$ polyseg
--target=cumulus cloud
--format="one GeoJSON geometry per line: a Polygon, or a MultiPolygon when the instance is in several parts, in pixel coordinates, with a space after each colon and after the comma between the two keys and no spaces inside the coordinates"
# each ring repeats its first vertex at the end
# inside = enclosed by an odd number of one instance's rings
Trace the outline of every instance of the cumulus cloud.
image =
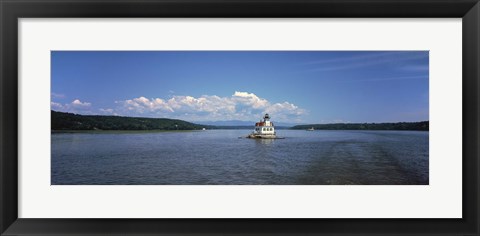
{"type": "Polygon", "coordinates": [[[64,105],[60,104],[61,103],[51,102],[51,109],[56,110],[60,110],[64,109],[64,105]]]}
{"type": "Polygon", "coordinates": [[[266,99],[259,98],[259,97],[252,93],[244,92],[240,92],[236,91],[232,96],[234,100],[241,104],[244,104],[250,106],[255,109],[261,109],[266,107],[270,104],[269,103],[266,99]]]}
{"type": "Polygon", "coordinates": [[[278,103],[273,103],[264,98],[262,98],[253,93],[235,91],[233,95],[229,97],[221,97],[214,95],[203,95],[199,97],[185,96],[174,96],[169,99],[140,97],[116,102],[119,106],[115,110],[115,112],[123,115],[137,116],[164,117],[184,119],[194,121],[221,120],[257,120],[264,113],[270,113],[278,121],[297,121],[300,116],[306,113],[306,111],[293,104],[288,102],[278,103]]]}
{"type": "Polygon", "coordinates": [[[173,112],[173,111],[165,101],[159,98],[150,100],[144,97],[138,97],[140,98],[136,98],[129,100],[122,101],[116,103],[122,103],[125,108],[130,111],[134,111],[141,114],[146,112],[167,111],[173,112]]]}
{"type": "Polygon", "coordinates": [[[75,99],[70,105],[74,107],[90,107],[91,105],[91,103],[85,102],[81,102],[79,99],[75,99]]]}
{"type": "Polygon", "coordinates": [[[51,101],[51,109],[57,111],[67,112],[76,113],[83,113],[87,114],[91,113],[90,108],[91,107],[91,103],[87,102],[83,102],[78,99],[74,99],[71,103],[67,103],[63,104],[51,101]]]}

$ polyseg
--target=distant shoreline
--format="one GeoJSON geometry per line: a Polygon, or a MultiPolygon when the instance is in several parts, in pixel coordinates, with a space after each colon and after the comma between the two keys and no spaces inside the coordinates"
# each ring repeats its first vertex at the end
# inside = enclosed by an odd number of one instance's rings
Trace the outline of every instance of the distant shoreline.
{"type": "MultiPolygon", "coordinates": [[[[178,133],[199,132],[203,132],[203,130],[51,130],[51,134],[73,134],[77,133],[82,134],[122,134],[149,133],[178,133]]],[[[428,130],[325,130],[327,129],[322,130],[315,130],[312,132],[325,131],[405,131],[428,132],[428,130]]],[[[204,131],[221,130],[248,130],[246,129],[212,129],[204,131]]],[[[301,131],[303,130],[297,129],[282,129],[284,130],[301,131]]]]}
{"type": "Polygon", "coordinates": [[[310,129],[319,130],[392,130],[399,131],[403,130],[408,131],[429,131],[429,121],[421,121],[419,122],[407,122],[385,123],[345,123],[323,124],[298,125],[290,128],[296,130],[306,130],[310,129]]]}
{"type": "Polygon", "coordinates": [[[163,133],[170,132],[174,133],[195,132],[200,132],[203,130],[51,130],[51,133],[61,134],[62,133],[93,133],[91,134],[100,133],[104,134],[109,133],[113,134],[130,133],[163,133]]]}
{"type": "MultiPolygon", "coordinates": [[[[253,129],[253,122],[251,126],[225,126],[203,125],[176,119],[158,118],[127,117],[115,116],[89,115],[80,115],[71,113],[59,112],[51,110],[51,131],[55,133],[94,132],[104,133],[109,132],[169,132],[188,131],[217,130],[236,130],[234,129],[248,130],[253,129]]],[[[313,128],[315,130],[394,130],[417,131],[429,131],[429,121],[421,121],[419,122],[376,123],[346,123],[324,124],[317,124],[299,125],[291,127],[275,126],[279,130],[305,130],[313,128]]]]}

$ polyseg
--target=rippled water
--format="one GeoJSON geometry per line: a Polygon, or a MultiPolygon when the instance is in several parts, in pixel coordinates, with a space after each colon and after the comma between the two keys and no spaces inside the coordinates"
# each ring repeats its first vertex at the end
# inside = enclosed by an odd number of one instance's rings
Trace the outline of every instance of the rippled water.
{"type": "Polygon", "coordinates": [[[181,185],[230,184],[305,185],[346,184],[369,185],[417,184],[429,184],[429,140],[428,132],[404,131],[328,131],[278,130],[277,133],[286,139],[262,140],[239,138],[248,134],[251,130],[209,130],[188,132],[88,133],[52,133],[51,184],[86,185],[100,184],[109,185],[125,185],[129,184],[142,185],[181,185]]]}

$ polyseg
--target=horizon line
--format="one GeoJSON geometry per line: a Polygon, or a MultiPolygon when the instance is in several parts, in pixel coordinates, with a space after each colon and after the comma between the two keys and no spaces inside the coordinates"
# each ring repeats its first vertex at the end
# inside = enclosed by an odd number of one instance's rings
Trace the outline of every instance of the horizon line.
{"type": "MultiPolygon", "coordinates": [[[[157,117],[147,117],[131,116],[113,115],[91,114],[82,114],[67,112],[57,111],[50,109],[54,112],[70,114],[82,116],[93,116],[116,117],[134,118],[151,119],[163,119],[178,120],[196,124],[205,125],[197,122],[220,122],[233,121],[250,122],[254,123],[255,121],[230,120],[205,121],[189,121],[175,118],[157,117]]],[[[399,123],[414,123],[429,122],[429,120],[421,120],[419,121],[398,121],[394,122],[390,121],[380,122],[345,122],[323,123],[290,123],[292,124],[296,124],[293,126],[310,125],[317,125],[340,124],[376,124],[399,123]]],[[[211,125],[214,126],[247,126],[245,125],[211,125]]],[[[278,121],[276,122],[272,122],[275,123],[288,123],[290,122],[278,121]]]]}

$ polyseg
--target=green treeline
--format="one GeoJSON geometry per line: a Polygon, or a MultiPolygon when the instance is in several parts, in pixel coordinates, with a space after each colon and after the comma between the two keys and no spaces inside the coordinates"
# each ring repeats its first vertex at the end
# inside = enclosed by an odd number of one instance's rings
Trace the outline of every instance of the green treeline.
{"type": "Polygon", "coordinates": [[[425,131],[429,131],[429,121],[422,121],[420,122],[409,122],[387,123],[346,123],[324,124],[297,125],[290,129],[296,129],[300,130],[305,129],[305,130],[313,127],[316,130],[402,130],[425,131]]]}
{"type": "Polygon", "coordinates": [[[82,115],[52,111],[51,112],[51,129],[54,130],[200,130],[203,128],[207,128],[209,127],[180,120],[161,118],[144,118],[130,117],[112,116],[90,115],[82,115]]]}
{"type": "MultiPolygon", "coordinates": [[[[200,130],[204,128],[209,129],[252,129],[254,126],[223,126],[201,125],[188,122],[181,120],[162,118],[147,118],[131,117],[113,116],[91,115],[80,115],[71,113],[59,112],[51,110],[51,129],[54,130],[139,130],[200,130]]],[[[429,131],[429,121],[422,121],[420,122],[379,123],[346,123],[298,125],[290,129],[305,130],[311,128],[318,130],[408,130],[429,131]]],[[[284,129],[287,127],[277,127],[277,129],[284,129]]]]}

